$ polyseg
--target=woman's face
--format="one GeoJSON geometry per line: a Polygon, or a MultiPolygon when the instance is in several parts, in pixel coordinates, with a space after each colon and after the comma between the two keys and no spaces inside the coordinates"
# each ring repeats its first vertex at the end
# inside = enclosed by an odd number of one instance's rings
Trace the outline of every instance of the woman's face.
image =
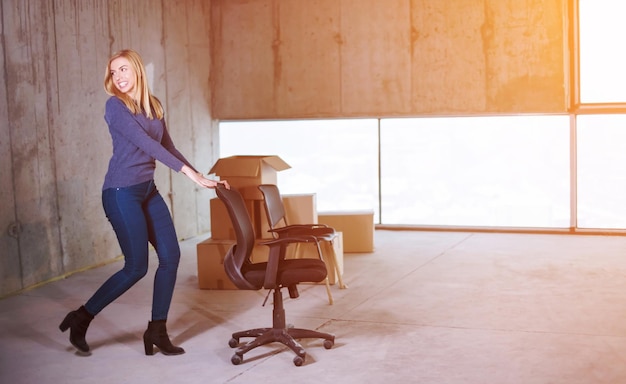
{"type": "Polygon", "coordinates": [[[124,57],[119,57],[110,62],[110,72],[115,87],[122,93],[127,94],[134,99],[136,92],[136,74],[130,62],[124,57]]]}

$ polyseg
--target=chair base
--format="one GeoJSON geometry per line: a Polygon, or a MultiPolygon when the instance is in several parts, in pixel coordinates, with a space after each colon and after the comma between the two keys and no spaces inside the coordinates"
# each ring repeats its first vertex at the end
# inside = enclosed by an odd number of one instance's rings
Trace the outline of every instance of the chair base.
{"type": "Polygon", "coordinates": [[[297,339],[314,338],[324,339],[324,347],[329,350],[334,344],[335,336],[331,334],[308,329],[295,328],[286,326],[285,315],[282,296],[281,287],[277,287],[274,291],[273,326],[264,328],[257,328],[233,333],[228,345],[233,348],[238,348],[230,361],[235,365],[240,364],[243,360],[243,355],[247,352],[257,347],[275,342],[281,343],[291,349],[296,355],[293,360],[294,363],[297,367],[302,365],[306,356],[306,352],[297,339]],[[253,337],[254,339],[241,346],[239,340],[244,337],[253,337]]]}
{"type": "Polygon", "coordinates": [[[257,347],[275,342],[281,343],[291,349],[296,355],[293,361],[296,366],[302,365],[306,356],[306,351],[297,340],[307,338],[317,338],[324,339],[324,347],[329,350],[334,344],[335,335],[308,329],[294,328],[277,329],[275,328],[257,328],[233,333],[232,338],[228,343],[232,348],[239,347],[231,359],[231,362],[236,365],[240,364],[243,360],[243,355],[247,352],[257,347]],[[239,346],[239,339],[244,337],[254,337],[254,339],[243,345],[239,346]]]}

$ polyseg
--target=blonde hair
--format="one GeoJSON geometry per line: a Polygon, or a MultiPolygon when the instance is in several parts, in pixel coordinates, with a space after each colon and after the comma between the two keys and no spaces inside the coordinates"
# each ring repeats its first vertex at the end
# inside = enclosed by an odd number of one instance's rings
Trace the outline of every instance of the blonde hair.
{"type": "Polygon", "coordinates": [[[130,49],[124,49],[113,54],[108,61],[104,79],[104,88],[107,94],[117,97],[122,100],[129,110],[134,114],[145,112],[148,118],[153,119],[153,118],[162,119],[164,115],[164,110],[159,100],[151,94],[148,84],[144,65],[140,55],[136,52],[130,49]],[[135,101],[127,93],[122,93],[115,87],[112,76],[110,67],[112,61],[123,56],[129,61],[133,68],[136,76],[135,80],[136,94],[139,100],[135,101]]]}

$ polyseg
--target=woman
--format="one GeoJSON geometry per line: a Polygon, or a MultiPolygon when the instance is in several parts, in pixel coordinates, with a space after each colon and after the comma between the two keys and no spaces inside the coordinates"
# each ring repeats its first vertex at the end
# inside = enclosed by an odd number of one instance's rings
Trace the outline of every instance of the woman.
{"type": "Polygon", "coordinates": [[[119,297],[142,278],[148,271],[148,243],[152,244],[158,256],[159,264],[155,276],[151,319],[143,336],[146,355],[153,355],[155,344],[164,355],[176,355],[184,353],[184,349],[172,344],[167,333],[166,322],[175,284],[180,256],[178,240],[169,210],[154,184],[155,159],[176,171],[181,172],[201,187],[214,188],[219,182],[230,188],[226,181],[209,180],[196,170],[175,147],[165,125],[163,107],[157,98],[152,95],[148,86],[144,65],[139,55],[131,50],[123,50],[116,53],[109,59],[104,80],[105,91],[112,96],[106,101],[105,116],[113,142],[113,152],[102,189],[102,202],[107,217],[114,229],[124,256],[124,266],[104,283],[83,306],[67,315],[59,326],[61,332],[70,329],[70,341],[80,352],[89,352],[89,346],[85,339],[87,329],[92,319],[109,304],[119,297]]]}

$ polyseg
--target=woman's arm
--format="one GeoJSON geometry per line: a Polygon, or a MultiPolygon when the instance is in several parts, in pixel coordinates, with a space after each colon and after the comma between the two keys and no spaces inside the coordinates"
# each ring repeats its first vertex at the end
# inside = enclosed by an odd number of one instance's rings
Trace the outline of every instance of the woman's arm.
{"type": "Polygon", "coordinates": [[[210,188],[215,188],[217,184],[222,184],[228,189],[230,189],[229,183],[225,180],[218,181],[205,178],[204,175],[196,171],[187,165],[184,165],[180,171],[184,174],[197,184],[203,187],[210,188]]]}
{"type": "Polygon", "coordinates": [[[163,135],[161,140],[161,144],[172,154],[193,170],[199,172],[195,168],[185,157],[175,146],[168,131],[167,126],[164,119],[161,119],[164,129],[163,135]]]}
{"type": "Polygon", "coordinates": [[[161,143],[166,149],[185,164],[180,171],[197,184],[203,187],[214,188],[219,183],[224,185],[227,189],[231,189],[227,181],[216,181],[205,178],[203,174],[197,171],[178,149],[175,146],[168,131],[164,118],[162,121],[164,129],[163,135],[161,143]]]}

